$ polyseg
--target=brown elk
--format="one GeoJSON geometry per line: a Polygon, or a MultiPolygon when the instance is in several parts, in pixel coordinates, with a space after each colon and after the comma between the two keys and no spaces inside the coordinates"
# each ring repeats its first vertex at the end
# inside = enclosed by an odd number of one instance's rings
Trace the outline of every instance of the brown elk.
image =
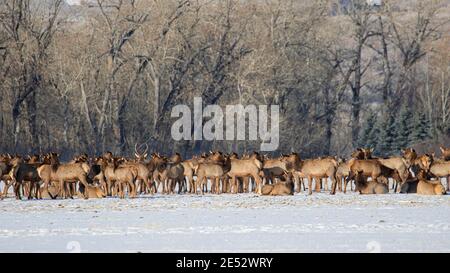
{"type": "Polygon", "coordinates": [[[446,194],[445,188],[439,180],[428,180],[427,177],[426,171],[422,170],[418,173],[417,178],[412,179],[402,188],[402,192],[407,193],[415,193],[425,195],[441,195],[446,194]]]}
{"type": "Polygon", "coordinates": [[[346,193],[347,187],[347,177],[348,177],[350,173],[350,169],[349,162],[344,160],[345,159],[338,159],[338,166],[336,172],[336,177],[338,189],[340,191],[344,191],[342,192],[346,193]]]}
{"type": "MultiPolygon", "coordinates": [[[[147,167],[150,173],[152,178],[153,184],[152,190],[156,193],[160,186],[164,181],[164,177],[162,175],[167,165],[167,158],[164,157],[156,153],[153,153],[151,157],[150,162],[146,164],[147,167]]],[[[164,183],[163,186],[164,188],[164,183]]]]}
{"type": "Polygon", "coordinates": [[[442,161],[434,160],[429,168],[429,174],[433,177],[437,178],[438,179],[442,178],[446,178],[447,188],[447,190],[450,190],[450,161],[442,161]]]}
{"type": "Polygon", "coordinates": [[[272,159],[264,159],[263,162],[263,169],[262,171],[263,175],[264,183],[276,183],[275,179],[280,179],[280,178],[285,176],[287,171],[286,166],[286,162],[284,162],[282,158],[286,156],[281,156],[280,158],[272,159]]]}
{"type": "Polygon", "coordinates": [[[314,178],[316,185],[316,191],[320,191],[321,179],[331,179],[332,183],[332,186],[330,194],[335,194],[336,186],[336,172],[338,165],[338,163],[336,159],[329,157],[325,158],[313,159],[301,160],[299,156],[295,153],[293,153],[289,156],[284,158],[287,163],[287,168],[290,172],[294,171],[298,171],[301,177],[305,177],[308,178],[308,194],[311,195],[312,193],[312,182],[314,178]]]}
{"type": "Polygon", "coordinates": [[[352,154],[357,156],[352,158],[362,159],[360,152],[362,151],[364,159],[368,160],[373,159],[377,159],[382,165],[386,167],[397,171],[394,176],[389,178],[393,178],[394,182],[394,191],[396,192],[400,191],[401,185],[406,182],[409,175],[409,168],[411,164],[410,160],[406,159],[407,158],[396,156],[398,157],[382,158],[372,158],[373,148],[361,148],[356,151],[352,154]],[[400,184],[400,187],[397,186],[400,184]]]}
{"type": "Polygon", "coordinates": [[[134,197],[138,194],[136,192],[135,181],[138,176],[138,170],[135,166],[129,165],[120,165],[121,160],[114,158],[109,161],[105,158],[99,158],[97,162],[101,167],[101,168],[106,180],[106,184],[111,188],[111,194],[113,195],[117,194],[121,198],[125,198],[125,190],[128,186],[130,197],[134,197]]]}
{"type": "MultiPolygon", "coordinates": [[[[59,164],[58,154],[52,153],[47,157],[48,162],[45,159],[43,165],[39,166],[37,169],[38,174],[44,183],[44,187],[47,193],[50,181],[60,182],[58,196],[62,196],[64,198],[68,196],[68,192],[66,188],[66,182],[74,182],[78,181],[86,187],[88,186],[88,174],[90,170],[90,166],[86,163],[75,163],[59,164]]],[[[88,199],[88,195],[84,195],[85,199],[88,199]]]]}
{"type": "Polygon", "coordinates": [[[239,189],[238,184],[238,178],[243,177],[241,178],[250,177],[255,180],[255,192],[261,195],[262,180],[260,176],[260,173],[263,167],[263,163],[261,161],[260,155],[255,152],[247,159],[230,159],[231,167],[227,174],[231,181],[231,191],[234,193],[238,193],[239,189]]]}
{"type": "Polygon", "coordinates": [[[19,157],[17,157],[11,160],[12,169],[10,173],[14,183],[14,191],[17,199],[21,199],[20,188],[25,186],[25,183],[28,183],[28,189],[27,191],[28,199],[32,199],[33,195],[33,191],[36,197],[38,197],[39,183],[41,180],[38,174],[37,169],[40,165],[40,163],[26,163],[19,157]]]}
{"type": "Polygon", "coordinates": [[[450,161],[450,148],[446,148],[442,146],[440,146],[440,150],[442,154],[442,159],[445,161],[450,161]]]}
{"type": "Polygon", "coordinates": [[[184,171],[184,176],[187,180],[189,188],[189,193],[194,193],[195,189],[194,180],[194,175],[196,175],[196,173],[198,166],[199,162],[197,157],[194,157],[191,159],[186,160],[181,163],[183,165],[184,171]]]}
{"type": "Polygon", "coordinates": [[[11,175],[10,174],[11,168],[12,170],[12,166],[10,163],[12,156],[8,154],[4,155],[0,155],[0,180],[4,181],[5,185],[2,194],[0,194],[0,198],[2,199],[7,196],[8,191],[9,187],[13,184],[11,175]]]}
{"type": "Polygon", "coordinates": [[[363,171],[358,171],[358,172],[355,177],[356,191],[359,191],[361,195],[362,194],[384,194],[389,193],[389,189],[388,185],[384,183],[380,183],[375,180],[367,181],[367,177],[364,177],[363,171]]]}
{"type": "Polygon", "coordinates": [[[80,188],[79,193],[81,196],[85,194],[87,194],[89,198],[105,198],[106,196],[106,194],[102,188],[103,187],[92,185],[88,185],[88,188],[84,188],[82,185],[80,188]]]}
{"type": "Polygon", "coordinates": [[[207,189],[206,185],[209,178],[211,181],[211,191],[214,192],[219,193],[220,180],[226,179],[226,174],[230,171],[231,167],[231,160],[228,156],[224,156],[220,153],[216,153],[211,159],[204,162],[200,163],[197,169],[197,180],[195,183],[195,192],[198,193],[199,186],[203,195],[206,189],[207,189]]]}
{"type": "Polygon", "coordinates": [[[163,193],[173,193],[175,188],[176,184],[178,184],[178,193],[181,193],[183,187],[184,175],[184,168],[180,154],[176,153],[175,155],[170,158],[166,165],[165,170],[161,173],[161,177],[163,182],[163,193]]]}
{"type": "Polygon", "coordinates": [[[291,180],[286,182],[278,182],[274,184],[267,184],[263,186],[261,191],[262,195],[279,196],[293,195],[294,193],[294,184],[291,180]]]}

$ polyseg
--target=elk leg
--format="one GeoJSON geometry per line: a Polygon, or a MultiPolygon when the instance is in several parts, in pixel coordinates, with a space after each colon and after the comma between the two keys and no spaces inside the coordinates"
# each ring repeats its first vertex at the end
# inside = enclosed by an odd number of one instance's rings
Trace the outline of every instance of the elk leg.
{"type": "Polygon", "coordinates": [[[447,179],[446,183],[447,181],[447,191],[450,191],[450,184],[449,186],[450,179],[450,175],[448,175],[446,181],[447,179]]]}
{"type": "Polygon", "coordinates": [[[261,179],[257,174],[252,176],[254,178],[255,182],[256,193],[258,194],[262,194],[262,184],[261,186],[262,182],[261,179]]]}
{"type": "Polygon", "coordinates": [[[312,193],[312,184],[313,178],[310,176],[308,176],[308,194],[311,195],[312,193]]]}
{"type": "Polygon", "coordinates": [[[131,195],[129,194],[130,197],[133,198],[137,196],[137,191],[136,186],[134,182],[135,181],[130,181],[129,184],[131,188],[130,193],[131,191],[131,195]]]}
{"type": "Polygon", "coordinates": [[[336,175],[337,184],[337,188],[339,192],[342,192],[342,176],[338,175],[336,175]]]}
{"type": "Polygon", "coordinates": [[[315,185],[315,192],[320,192],[322,187],[322,180],[316,177],[314,177],[315,185]]]}
{"type": "Polygon", "coordinates": [[[84,195],[84,199],[88,199],[89,198],[88,189],[88,183],[85,176],[81,176],[79,180],[81,184],[82,183],[84,185],[85,189],[84,195]]]}
{"type": "MultiPolygon", "coordinates": [[[[331,177],[332,182],[330,194],[334,195],[336,192],[337,180],[335,176],[333,174],[331,177]]],[[[328,184],[328,181],[327,182],[328,184]]]]}
{"type": "Polygon", "coordinates": [[[15,196],[17,200],[21,200],[20,189],[20,184],[17,182],[15,182],[13,186],[15,196]]]}

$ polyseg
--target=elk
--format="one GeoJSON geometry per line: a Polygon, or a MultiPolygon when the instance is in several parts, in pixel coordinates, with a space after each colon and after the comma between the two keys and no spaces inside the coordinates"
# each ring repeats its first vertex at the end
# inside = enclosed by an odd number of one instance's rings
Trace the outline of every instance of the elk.
{"type": "Polygon", "coordinates": [[[350,169],[349,162],[344,159],[338,159],[338,166],[336,172],[336,178],[339,192],[340,191],[344,191],[342,192],[346,193],[347,185],[347,177],[348,177],[350,173],[350,169]]]}
{"type": "Polygon", "coordinates": [[[211,192],[219,192],[218,186],[220,178],[225,180],[227,173],[232,169],[231,160],[228,156],[224,156],[218,153],[211,158],[211,159],[199,164],[197,171],[197,180],[195,183],[195,192],[198,193],[198,188],[199,186],[203,195],[206,188],[207,179],[211,179],[211,192]]]}
{"type": "Polygon", "coordinates": [[[21,199],[20,189],[21,185],[23,187],[25,183],[29,183],[28,192],[27,190],[28,199],[32,199],[33,191],[35,192],[35,196],[38,197],[38,193],[40,178],[38,174],[37,169],[40,165],[40,163],[26,163],[19,157],[17,157],[11,160],[12,169],[10,173],[14,183],[14,191],[17,200],[21,199]]]}
{"type": "Polygon", "coordinates": [[[426,171],[422,170],[418,173],[417,177],[411,180],[402,188],[402,192],[405,193],[415,193],[423,195],[441,195],[446,194],[445,188],[439,180],[428,180],[427,177],[426,171]]]}
{"type": "Polygon", "coordinates": [[[263,167],[263,163],[261,161],[260,155],[255,152],[247,159],[230,159],[231,167],[227,174],[231,181],[231,191],[234,193],[238,193],[238,177],[250,177],[254,179],[255,183],[255,191],[257,194],[261,194],[262,180],[260,176],[260,173],[263,167]]]}
{"type": "Polygon", "coordinates": [[[396,192],[400,191],[401,185],[406,182],[407,177],[408,179],[409,173],[410,161],[402,157],[378,158],[373,158],[372,156],[373,148],[364,148],[356,151],[355,154],[357,154],[358,159],[360,159],[360,155],[359,152],[362,151],[365,159],[367,160],[376,159],[384,166],[388,168],[396,170],[398,175],[393,176],[394,181],[394,191],[396,192]],[[400,182],[400,188],[398,185],[400,182]]]}
{"type": "MultiPolygon", "coordinates": [[[[164,178],[162,175],[164,171],[166,168],[167,162],[167,158],[164,157],[156,153],[153,153],[151,157],[150,163],[146,164],[146,165],[152,177],[153,185],[152,190],[156,193],[159,188],[161,183],[164,182],[164,178]]],[[[164,188],[164,183],[163,186],[164,188]]]]}
{"type": "Polygon", "coordinates": [[[290,180],[291,181],[283,182],[278,182],[274,184],[270,185],[271,184],[267,184],[263,186],[261,191],[262,195],[279,196],[294,195],[294,183],[290,180]]]}
{"type": "Polygon", "coordinates": [[[442,159],[445,161],[450,161],[450,148],[446,148],[442,146],[440,146],[440,150],[442,154],[442,159]]]}
{"type": "Polygon", "coordinates": [[[182,160],[180,154],[176,153],[175,155],[170,158],[166,165],[166,169],[161,173],[162,180],[164,184],[163,185],[163,193],[173,193],[175,188],[176,184],[178,184],[178,193],[181,193],[183,185],[184,177],[184,168],[181,162],[182,160]]]}
{"type": "MultiPolygon", "coordinates": [[[[78,181],[86,187],[88,186],[88,174],[90,170],[90,166],[86,163],[74,163],[60,164],[57,153],[51,153],[47,158],[48,162],[45,159],[43,165],[39,166],[37,169],[38,174],[44,183],[44,187],[47,193],[50,181],[60,182],[58,196],[65,198],[69,195],[66,189],[66,182],[74,182],[78,181]]],[[[88,199],[87,193],[83,198],[88,199]]]]}
{"type": "MultiPolygon", "coordinates": [[[[143,152],[138,151],[138,147],[136,142],[134,149],[135,161],[136,164],[142,164],[142,165],[137,165],[138,169],[140,169],[138,180],[139,190],[140,193],[147,193],[147,191],[151,192],[150,184],[151,174],[146,165],[146,161],[148,154],[148,146],[145,142],[145,148],[143,152]],[[147,168],[147,170],[148,171],[144,170],[143,165],[147,168]]],[[[141,148],[144,145],[140,145],[141,148]]]]}
{"type": "Polygon", "coordinates": [[[286,162],[282,161],[284,156],[279,157],[281,158],[273,159],[264,159],[263,162],[263,168],[262,172],[264,176],[263,175],[264,184],[269,183],[275,183],[274,179],[279,178],[286,175],[286,162]]]}
{"type": "Polygon", "coordinates": [[[450,189],[450,183],[449,185],[450,179],[450,161],[442,161],[438,160],[440,161],[433,161],[430,167],[429,168],[429,174],[433,177],[437,178],[438,179],[442,178],[446,178],[447,187],[447,191],[449,191],[450,189]]]}
{"type": "Polygon", "coordinates": [[[320,183],[322,178],[328,179],[329,177],[332,181],[332,188],[330,194],[335,194],[336,184],[336,172],[338,165],[337,160],[329,157],[325,158],[313,159],[301,160],[299,156],[295,153],[293,153],[289,156],[284,158],[287,163],[287,168],[290,172],[294,171],[298,171],[300,176],[308,178],[308,194],[311,195],[312,193],[312,180],[314,179],[316,183],[316,192],[320,192],[320,183]]]}
{"type": "Polygon", "coordinates": [[[88,185],[87,189],[86,187],[85,189],[84,186],[80,185],[80,187],[79,194],[82,195],[87,194],[89,198],[102,198],[106,197],[106,195],[104,191],[101,187],[93,185],[88,185]]]}
{"type": "Polygon", "coordinates": [[[13,184],[11,175],[10,177],[10,172],[12,168],[12,166],[10,163],[12,156],[8,154],[6,155],[0,155],[0,180],[4,180],[5,186],[3,190],[3,194],[0,194],[0,198],[2,199],[7,196],[8,191],[9,187],[13,184]]]}
{"type": "Polygon", "coordinates": [[[187,180],[189,187],[189,193],[194,193],[195,189],[194,180],[193,178],[196,173],[198,166],[198,159],[195,157],[191,158],[193,159],[186,160],[180,163],[183,165],[184,171],[184,176],[187,180]]]}
{"type": "Polygon", "coordinates": [[[388,185],[384,183],[380,183],[375,180],[367,181],[367,179],[364,175],[364,171],[358,171],[358,172],[355,177],[356,191],[359,191],[361,195],[362,194],[384,194],[389,193],[389,189],[388,185]]]}
{"type": "Polygon", "coordinates": [[[99,158],[97,163],[100,165],[105,177],[107,185],[112,188],[112,195],[118,194],[120,198],[125,198],[125,191],[126,187],[129,187],[129,193],[130,197],[134,197],[137,195],[135,185],[135,181],[138,176],[138,170],[135,166],[125,165],[120,165],[120,159],[113,158],[111,162],[104,158],[99,158]]]}

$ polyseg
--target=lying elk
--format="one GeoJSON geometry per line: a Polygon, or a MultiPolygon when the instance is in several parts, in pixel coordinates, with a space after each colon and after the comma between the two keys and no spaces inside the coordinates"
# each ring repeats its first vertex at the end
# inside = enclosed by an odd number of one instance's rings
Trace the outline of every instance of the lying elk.
{"type": "Polygon", "coordinates": [[[445,188],[439,180],[428,180],[426,177],[426,172],[422,170],[423,171],[420,171],[417,177],[408,181],[404,187],[402,187],[402,193],[415,193],[423,195],[441,195],[446,194],[445,188]]]}
{"type": "Polygon", "coordinates": [[[106,194],[102,187],[93,185],[88,185],[87,189],[86,187],[85,189],[84,186],[80,186],[79,193],[82,196],[86,194],[87,194],[89,198],[105,198],[106,196],[106,194]]]}
{"type": "Polygon", "coordinates": [[[361,195],[362,194],[384,194],[389,193],[389,188],[387,184],[383,183],[379,183],[379,182],[375,180],[367,181],[367,178],[364,176],[363,171],[358,171],[358,172],[355,177],[356,191],[359,191],[361,195]]]}
{"type": "Polygon", "coordinates": [[[286,182],[278,182],[274,184],[267,184],[262,187],[262,195],[278,196],[293,195],[294,193],[294,183],[290,180],[286,182]]]}
{"type": "MultiPolygon", "coordinates": [[[[58,196],[65,198],[69,195],[66,188],[66,182],[74,182],[79,181],[84,187],[88,187],[88,174],[90,170],[90,166],[86,163],[74,163],[60,164],[56,153],[51,153],[44,162],[44,164],[38,167],[37,170],[39,176],[44,183],[44,187],[47,193],[50,181],[60,182],[58,196]]],[[[86,193],[83,198],[88,199],[88,195],[86,193]]]]}

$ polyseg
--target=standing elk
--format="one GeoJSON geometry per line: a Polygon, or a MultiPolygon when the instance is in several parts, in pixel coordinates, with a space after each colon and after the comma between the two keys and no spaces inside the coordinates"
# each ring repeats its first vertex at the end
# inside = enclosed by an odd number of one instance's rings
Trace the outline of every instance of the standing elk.
{"type": "Polygon", "coordinates": [[[239,189],[238,188],[238,177],[251,177],[255,182],[255,192],[261,195],[262,180],[260,176],[260,173],[263,167],[263,163],[261,162],[260,155],[256,152],[247,159],[230,159],[231,167],[227,175],[231,178],[231,193],[238,193],[239,189]]]}
{"type": "Polygon", "coordinates": [[[338,161],[338,166],[336,172],[336,177],[338,189],[339,191],[343,191],[343,193],[346,193],[347,187],[347,177],[349,176],[350,172],[349,162],[339,158],[337,161],[338,161]]]}
{"type": "Polygon", "coordinates": [[[331,179],[332,183],[330,194],[335,194],[336,186],[336,172],[338,165],[337,160],[331,157],[315,159],[311,159],[301,160],[297,153],[293,153],[283,159],[287,164],[287,168],[289,172],[298,171],[302,177],[308,177],[308,194],[311,195],[312,193],[312,182],[314,178],[316,185],[316,192],[320,192],[321,179],[331,179]]]}
{"type": "Polygon", "coordinates": [[[165,170],[161,173],[161,177],[163,182],[164,188],[163,190],[165,194],[174,193],[175,187],[178,183],[178,193],[181,193],[183,187],[184,175],[184,167],[181,162],[182,160],[180,155],[177,153],[170,158],[166,165],[165,170]]]}
{"type": "MultiPolygon", "coordinates": [[[[69,163],[63,164],[59,163],[58,156],[56,153],[52,153],[47,156],[48,161],[43,163],[43,165],[39,166],[37,170],[39,176],[43,181],[46,192],[48,192],[48,187],[50,182],[54,181],[59,183],[59,189],[58,196],[65,198],[69,196],[66,187],[66,183],[69,182],[79,181],[81,183],[86,187],[88,186],[88,174],[90,170],[90,166],[86,163],[69,163]]],[[[86,193],[83,198],[88,199],[88,195],[86,193]]]]}
{"type": "Polygon", "coordinates": [[[219,189],[220,181],[226,178],[227,173],[231,170],[232,166],[231,160],[228,156],[224,156],[220,153],[216,153],[208,160],[199,164],[197,171],[197,179],[195,182],[195,192],[198,193],[198,189],[200,186],[201,194],[204,194],[207,188],[207,184],[208,178],[211,182],[211,191],[214,192],[219,193],[219,189]]]}
{"type": "Polygon", "coordinates": [[[40,178],[37,169],[40,165],[40,163],[27,163],[19,157],[14,158],[10,161],[12,168],[10,173],[14,184],[14,190],[16,199],[21,200],[21,187],[25,187],[25,183],[28,183],[28,189],[26,193],[28,199],[32,199],[33,195],[37,198],[39,197],[39,192],[40,184],[39,186],[40,178]]]}

